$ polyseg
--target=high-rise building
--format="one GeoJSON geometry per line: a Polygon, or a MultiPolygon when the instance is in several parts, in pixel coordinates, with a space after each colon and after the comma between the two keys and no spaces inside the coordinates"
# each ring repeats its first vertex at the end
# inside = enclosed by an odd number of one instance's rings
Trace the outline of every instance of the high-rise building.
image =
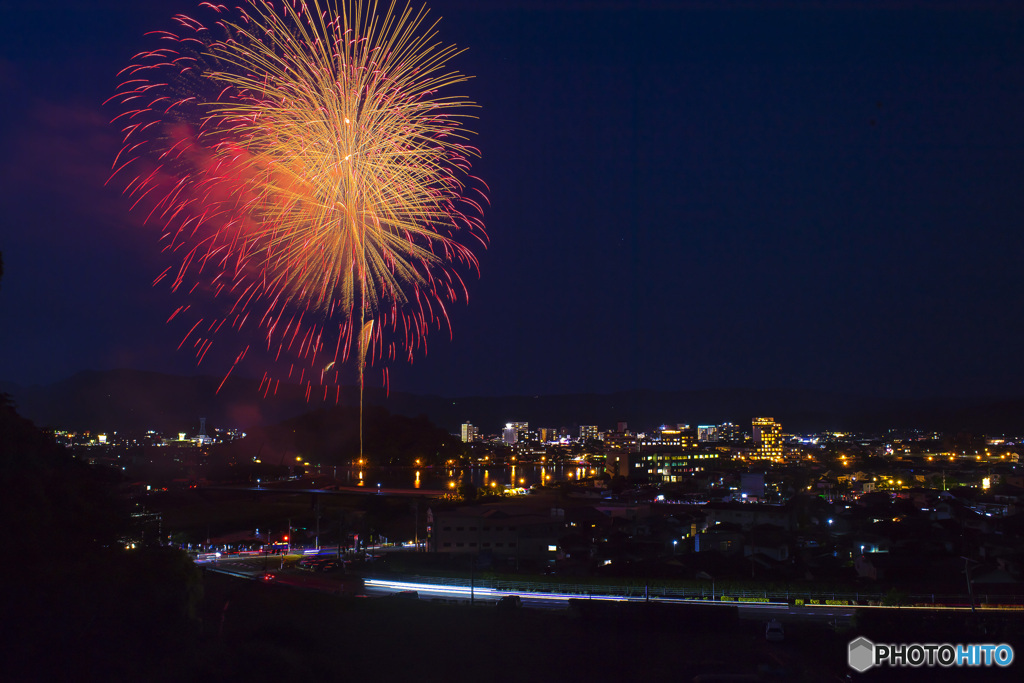
{"type": "Polygon", "coordinates": [[[462,424],[461,431],[462,441],[466,443],[471,443],[478,440],[479,431],[477,427],[468,422],[462,424]]]}
{"type": "Polygon", "coordinates": [[[718,425],[698,425],[697,432],[698,441],[703,443],[719,441],[718,430],[718,425]]]}
{"type": "Polygon", "coordinates": [[[513,445],[520,441],[524,441],[528,440],[528,430],[529,432],[528,422],[510,422],[505,425],[503,432],[503,441],[509,445],[513,445]]]}
{"type": "Polygon", "coordinates": [[[579,436],[580,440],[585,441],[588,439],[598,439],[598,427],[595,425],[581,425],[579,428],[579,436]]]}
{"type": "Polygon", "coordinates": [[[517,441],[518,434],[516,429],[506,426],[503,430],[502,434],[502,438],[503,442],[507,445],[515,445],[517,441]]]}
{"type": "Polygon", "coordinates": [[[718,425],[717,433],[719,440],[723,441],[734,442],[740,440],[740,434],[738,426],[734,423],[729,422],[718,425]]]}
{"type": "Polygon", "coordinates": [[[753,436],[753,441],[755,448],[755,457],[759,459],[766,459],[776,461],[781,461],[783,452],[782,443],[782,426],[770,417],[757,417],[752,420],[753,436]]]}

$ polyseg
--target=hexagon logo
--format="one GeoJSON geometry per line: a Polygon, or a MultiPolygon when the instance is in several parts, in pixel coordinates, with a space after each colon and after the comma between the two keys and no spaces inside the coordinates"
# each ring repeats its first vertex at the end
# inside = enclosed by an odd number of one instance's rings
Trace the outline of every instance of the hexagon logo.
{"type": "Polygon", "coordinates": [[[849,643],[848,656],[848,662],[850,667],[857,671],[862,673],[873,666],[874,662],[874,643],[863,637],[859,637],[849,643]]]}

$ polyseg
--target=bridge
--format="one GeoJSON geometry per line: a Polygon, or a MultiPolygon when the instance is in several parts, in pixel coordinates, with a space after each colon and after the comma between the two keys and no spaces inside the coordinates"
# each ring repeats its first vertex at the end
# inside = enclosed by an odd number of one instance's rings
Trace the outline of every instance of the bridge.
{"type": "Polygon", "coordinates": [[[384,488],[375,486],[348,486],[332,485],[320,488],[276,486],[221,486],[201,486],[199,490],[275,494],[347,495],[353,494],[397,496],[402,497],[439,497],[445,494],[445,491],[433,489],[384,488]]]}

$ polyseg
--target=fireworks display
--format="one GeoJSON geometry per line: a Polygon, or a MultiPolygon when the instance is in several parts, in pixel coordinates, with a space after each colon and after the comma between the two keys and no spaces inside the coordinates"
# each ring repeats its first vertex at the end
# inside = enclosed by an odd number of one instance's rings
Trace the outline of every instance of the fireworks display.
{"type": "Polygon", "coordinates": [[[362,386],[364,367],[378,361],[387,384],[387,362],[425,352],[428,330],[449,329],[447,304],[468,298],[462,274],[478,269],[472,245],[485,246],[480,183],[468,173],[475,151],[462,124],[476,105],[447,91],[467,78],[446,65],[459,51],[436,41],[436,22],[427,20],[427,11],[357,2],[252,1],[237,10],[203,2],[199,9],[213,18],[205,24],[189,16],[176,16],[177,31],[156,33],[160,46],[133,58],[112,101],[124,110],[116,119],[124,140],[113,171],[146,219],[164,227],[163,248],[175,255],[175,263],[156,279],[191,298],[170,316],[191,316],[182,344],[193,349],[198,363],[228,330],[244,340],[226,377],[258,342],[274,360],[266,370],[260,391],[273,393],[283,379],[330,396],[353,360],[362,386]],[[218,314],[200,314],[197,298],[219,302],[218,314]]]}

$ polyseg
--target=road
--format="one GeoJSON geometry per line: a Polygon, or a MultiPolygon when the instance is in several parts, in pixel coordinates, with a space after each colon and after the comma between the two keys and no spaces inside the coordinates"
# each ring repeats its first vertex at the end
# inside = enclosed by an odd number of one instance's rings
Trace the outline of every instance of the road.
{"type": "MultiPolygon", "coordinates": [[[[589,598],[601,600],[643,602],[645,598],[598,594],[588,596],[550,592],[503,591],[476,585],[443,585],[379,578],[365,578],[363,592],[369,596],[383,596],[414,590],[421,598],[441,601],[493,603],[507,595],[518,595],[525,607],[565,609],[572,598],[589,598]]],[[[315,574],[298,570],[282,570],[283,560],[282,556],[240,555],[229,555],[205,566],[217,571],[252,578],[261,578],[269,572],[277,583],[338,593],[340,581],[336,576],[315,574]]],[[[741,619],[767,621],[773,618],[788,621],[807,621],[843,625],[847,623],[855,611],[855,607],[817,606],[796,607],[783,603],[739,603],[660,598],[651,600],[666,603],[736,606],[741,619]]]]}
{"type": "MultiPolygon", "coordinates": [[[[588,598],[604,600],[642,602],[645,598],[606,594],[591,595],[502,590],[472,585],[468,582],[446,585],[402,580],[398,577],[381,578],[372,576],[363,580],[362,593],[368,596],[384,596],[405,591],[415,591],[421,599],[467,603],[492,604],[505,595],[518,595],[526,607],[551,609],[566,609],[571,598],[588,598]]],[[[840,627],[848,625],[857,609],[889,609],[893,608],[837,605],[793,605],[782,602],[736,602],[666,598],[651,598],[651,602],[732,606],[737,607],[740,619],[766,622],[774,618],[786,623],[800,622],[826,624],[840,627]]],[[[222,556],[219,560],[201,565],[212,570],[263,581],[268,572],[276,583],[336,593],[342,590],[345,574],[316,574],[295,569],[283,569],[284,559],[281,555],[238,554],[222,556]]],[[[926,612],[949,611],[970,611],[970,608],[904,607],[899,609],[926,612]]],[[[998,611],[990,608],[987,612],[998,611]]]]}

